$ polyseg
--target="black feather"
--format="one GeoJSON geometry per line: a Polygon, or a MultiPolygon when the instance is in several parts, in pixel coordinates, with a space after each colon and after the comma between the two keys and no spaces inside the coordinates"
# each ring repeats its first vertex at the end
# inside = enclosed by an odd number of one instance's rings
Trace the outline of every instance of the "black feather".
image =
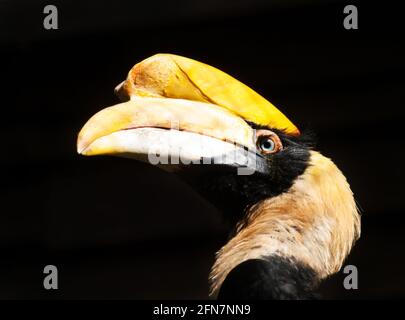
{"type": "Polygon", "coordinates": [[[219,300],[235,299],[258,300],[295,300],[316,299],[320,297],[314,293],[314,289],[317,285],[318,281],[316,274],[312,269],[293,259],[279,256],[271,256],[263,259],[256,259],[248,260],[240,264],[230,272],[221,287],[218,297],[219,300]]]}
{"type": "MultiPolygon", "coordinates": [[[[226,170],[206,172],[200,177],[194,180],[193,185],[198,191],[223,212],[226,219],[232,226],[243,219],[245,214],[246,209],[261,200],[273,197],[287,191],[291,186],[296,178],[302,174],[308,166],[310,154],[309,152],[315,145],[314,135],[310,132],[304,132],[298,137],[290,136],[278,130],[271,130],[277,133],[283,144],[283,150],[277,153],[264,156],[270,169],[269,174],[264,174],[256,172],[252,175],[238,175],[233,171],[226,170]],[[198,185],[194,183],[198,180],[198,185]]],[[[259,126],[255,126],[251,124],[254,129],[262,129],[259,126]]]]}

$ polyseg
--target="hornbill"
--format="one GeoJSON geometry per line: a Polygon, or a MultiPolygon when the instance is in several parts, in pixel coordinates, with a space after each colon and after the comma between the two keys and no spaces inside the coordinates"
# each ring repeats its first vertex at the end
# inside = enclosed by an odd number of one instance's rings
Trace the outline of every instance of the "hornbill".
{"type": "Polygon", "coordinates": [[[211,296],[219,298],[260,299],[310,299],[318,296],[314,294],[321,280],[338,271],[360,234],[360,218],[353,194],[344,176],[332,161],[314,150],[313,135],[301,131],[271,103],[247,86],[225,73],[213,67],[191,59],[171,54],[157,54],[135,65],[129,72],[126,80],[116,87],[115,91],[123,103],[103,109],[88,120],[78,135],[77,152],[83,155],[113,155],[133,158],[151,163],[178,174],[223,212],[225,217],[233,226],[229,240],[218,252],[210,274],[211,296]]]}

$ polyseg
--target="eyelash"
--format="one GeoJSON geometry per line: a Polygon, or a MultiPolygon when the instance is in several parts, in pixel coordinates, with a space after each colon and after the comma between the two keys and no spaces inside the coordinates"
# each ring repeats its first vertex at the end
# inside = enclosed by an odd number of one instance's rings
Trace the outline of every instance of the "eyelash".
{"type": "Polygon", "coordinates": [[[258,137],[257,140],[257,146],[263,154],[272,154],[281,151],[283,147],[281,142],[278,136],[274,133],[268,130],[261,130],[257,132],[258,137]],[[271,147],[270,151],[269,148],[265,148],[262,146],[266,143],[271,143],[271,147]]]}

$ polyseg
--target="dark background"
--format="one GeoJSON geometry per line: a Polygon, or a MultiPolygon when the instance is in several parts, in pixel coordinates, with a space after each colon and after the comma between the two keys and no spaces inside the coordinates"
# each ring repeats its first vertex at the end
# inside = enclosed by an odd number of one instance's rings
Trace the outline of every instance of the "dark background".
{"type": "Polygon", "coordinates": [[[321,290],[327,299],[400,298],[405,296],[404,161],[403,134],[405,86],[403,12],[386,1],[377,4],[340,1],[269,1],[263,0],[239,1],[156,1],[22,1],[0,0],[1,103],[0,298],[141,298],[207,298],[208,274],[216,252],[226,240],[226,231],[218,212],[177,178],[148,165],[120,158],[77,156],[75,146],[77,133],[88,118],[102,108],[118,102],[112,91],[134,64],[151,55],[160,52],[175,53],[202,61],[226,71],[268,98],[301,128],[310,126],[319,136],[318,149],[332,158],[347,176],[363,213],[362,236],[346,263],[357,265],[359,272],[359,290],[344,291],[342,272],[326,281],[321,290]],[[59,291],[48,292],[42,288],[43,267],[54,263],[59,269],[59,291]],[[45,4],[55,4],[59,10],[59,30],[44,30],[42,24],[45,4]],[[359,11],[359,30],[344,30],[342,23],[346,4],[357,4],[359,11]]]}

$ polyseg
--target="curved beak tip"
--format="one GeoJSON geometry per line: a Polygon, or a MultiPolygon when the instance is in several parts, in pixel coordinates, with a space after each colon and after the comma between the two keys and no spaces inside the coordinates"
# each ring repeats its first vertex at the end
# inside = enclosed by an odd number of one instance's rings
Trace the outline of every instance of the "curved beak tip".
{"type": "Polygon", "coordinates": [[[80,155],[82,155],[84,150],[84,148],[80,145],[78,143],[77,148],[77,153],[80,155]]]}
{"type": "Polygon", "coordinates": [[[79,135],[77,139],[76,148],[78,154],[82,155],[86,155],[86,151],[85,153],[87,147],[85,142],[82,138],[79,132],[79,135]]]}

